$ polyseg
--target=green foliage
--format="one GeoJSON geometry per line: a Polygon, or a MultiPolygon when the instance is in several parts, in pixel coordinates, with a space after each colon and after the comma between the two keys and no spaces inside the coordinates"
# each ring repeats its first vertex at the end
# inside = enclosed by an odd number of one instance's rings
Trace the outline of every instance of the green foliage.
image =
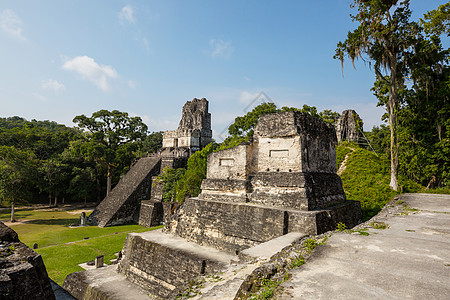
{"type": "Polygon", "coordinates": [[[159,131],[161,132],[153,132],[145,137],[145,139],[143,140],[141,152],[144,153],[155,153],[162,147],[163,133],[163,132],[159,131]]]}
{"type": "Polygon", "coordinates": [[[347,228],[345,224],[341,222],[340,221],[337,225],[336,230],[337,230],[341,232],[345,231],[347,228]]]}
{"type": "Polygon", "coordinates": [[[215,146],[217,147],[212,151],[215,152],[227,149],[232,148],[240,144],[240,143],[248,141],[248,138],[244,137],[236,136],[229,136],[221,143],[215,146]]]}
{"type": "Polygon", "coordinates": [[[262,103],[254,108],[254,109],[243,116],[236,117],[234,123],[229,126],[228,131],[231,137],[243,137],[247,138],[253,136],[253,131],[259,119],[262,115],[280,112],[293,111],[298,111],[312,115],[312,116],[320,118],[326,122],[333,124],[335,124],[340,116],[340,114],[336,112],[329,110],[325,110],[322,112],[317,113],[317,108],[314,106],[308,106],[305,103],[301,109],[293,107],[283,107],[279,110],[274,103],[262,103]]]}
{"type": "Polygon", "coordinates": [[[101,110],[93,113],[91,117],[87,117],[83,115],[76,116],[72,121],[77,124],[80,129],[84,129],[88,131],[83,142],[77,142],[76,153],[89,160],[94,161],[97,166],[97,170],[107,169],[107,192],[111,189],[114,170],[118,170],[120,174],[115,173],[117,180],[124,167],[129,166],[131,162],[136,156],[136,151],[140,148],[141,144],[147,133],[147,127],[142,121],[141,117],[129,117],[128,113],[115,110],[111,111],[105,110],[101,110]]]}
{"type": "Polygon", "coordinates": [[[301,255],[298,256],[291,261],[289,265],[289,269],[292,269],[297,268],[301,266],[305,263],[304,257],[301,255]]]}
{"type": "Polygon", "coordinates": [[[389,228],[389,225],[383,222],[373,222],[369,225],[371,226],[375,229],[377,229],[381,230],[389,228]]]}
{"type": "Polygon", "coordinates": [[[445,33],[450,37],[450,2],[441,5],[436,9],[429,12],[424,15],[424,19],[420,19],[421,24],[425,30],[428,34],[432,34],[438,36],[445,33]]]}
{"type": "Polygon", "coordinates": [[[31,150],[19,150],[12,146],[0,146],[0,195],[2,196],[2,200],[8,203],[19,202],[28,200],[32,191],[29,189],[30,183],[36,175],[35,171],[36,167],[36,158],[34,154],[31,150]]]}
{"type": "Polygon", "coordinates": [[[309,238],[304,242],[303,247],[308,251],[306,252],[311,253],[313,249],[317,247],[319,244],[315,239],[311,238],[309,238]]]}
{"type": "Polygon", "coordinates": [[[171,201],[176,198],[176,188],[178,181],[182,178],[186,171],[187,170],[183,168],[173,169],[168,167],[167,166],[159,176],[157,176],[156,181],[164,185],[162,189],[163,193],[163,201],[171,201]]]}
{"type": "Polygon", "coordinates": [[[176,187],[176,202],[182,203],[186,197],[194,197],[199,195],[201,191],[200,188],[201,182],[206,176],[207,156],[213,151],[214,147],[212,142],[205,147],[201,150],[194,153],[188,160],[186,172],[184,174],[179,180],[176,187]]]}
{"type": "Polygon", "coordinates": [[[397,115],[400,101],[398,92],[403,83],[408,70],[406,63],[408,54],[408,49],[414,45],[415,39],[420,30],[416,22],[409,21],[411,14],[409,7],[409,0],[395,1],[373,0],[369,1],[361,0],[354,0],[352,7],[357,9],[357,14],[351,16],[352,20],[358,22],[359,26],[355,30],[348,32],[347,39],[343,42],[338,43],[334,58],[340,60],[343,68],[344,58],[349,57],[353,65],[355,59],[359,58],[370,61],[377,79],[381,83],[378,87],[386,87],[389,96],[380,98],[380,104],[386,107],[388,114],[391,133],[390,140],[391,175],[390,185],[394,191],[398,189],[397,179],[398,169],[397,115]]]}
{"type": "Polygon", "coordinates": [[[372,146],[378,155],[384,156],[384,157],[388,158],[389,156],[390,131],[388,126],[384,124],[383,124],[378,127],[379,126],[374,126],[370,132],[365,132],[366,137],[368,138],[372,146]]]}
{"type": "Polygon", "coordinates": [[[253,136],[253,130],[257,123],[260,116],[267,114],[278,112],[276,106],[274,103],[262,103],[254,108],[252,111],[248,112],[245,116],[241,117],[236,117],[234,123],[229,126],[228,130],[229,134],[233,136],[244,136],[248,137],[253,136]]]}
{"type": "Polygon", "coordinates": [[[324,110],[323,112],[319,112],[319,113],[318,117],[325,121],[325,122],[329,123],[333,125],[336,125],[339,118],[340,118],[340,114],[334,111],[330,110],[324,110]]]}

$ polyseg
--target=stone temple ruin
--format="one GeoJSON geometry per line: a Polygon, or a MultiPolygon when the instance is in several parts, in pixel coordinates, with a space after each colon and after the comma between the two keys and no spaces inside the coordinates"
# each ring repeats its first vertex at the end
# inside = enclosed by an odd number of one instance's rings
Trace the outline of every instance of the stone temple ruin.
{"type": "Polygon", "coordinates": [[[353,110],[346,110],[342,112],[341,116],[338,120],[336,126],[337,141],[339,142],[343,141],[347,141],[359,143],[363,140],[363,122],[359,115],[353,110]]]}
{"type": "Polygon", "coordinates": [[[89,221],[101,227],[132,223],[138,223],[147,227],[159,225],[163,220],[163,215],[171,210],[173,204],[162,202],[162,186],[155,181],[155,177],[161,173],[164,168],[178,168],[185,167],[189,156],[196,151],[201,149],[212,141],[211,115],[208,111],[208,102],[205,98],[199,99],[194,98],[183,106],[182,117],[177,130],[163,132],[163,146],[158,155],[139,159],[130,169],[130,170],[119,182],[105,199],[100,203],[89,217],[89,221]]]}
{"type": "Polygon", "coordinates": [[[346,200],[341,181],[336,172],[335,146],[337,142],[335,129],[321,120],[300,112],[285,112],[262,116],[255,129],[253,139],[232,148],[213,153],[208,156],[207,177],[202,183],[202,192],[198,197],[188,199],[168,218],[164,229],[128,235],[123,250],[123,256],[118,266],[108,267],[110,279],[105,280],[106,271],[90,271],[71,273],[63,285],[78,299],[111,295],[113,288],[116,294],[121,292],[118,286],[134,286],[133,291],[143,291],[157,297],[173,298],[181,286],[197,276],[214,273],[226,268],[237,255],[273,239],[292,233],[317,234],[334,229],[340,221],[351,227],[359,223],[361,219],[360,202],[346,200]]]}
{"type": "Polygon", "coordinates": [[[207,145],[212,141],[211,119],[211,115],[208,111],[208,102],[205,98],[189,101],[183,106],[181,119],[177,130],[163,132],[163,147],[160,154],[164,157],[189,157],[194,152],[201,149],[207,145]]]}

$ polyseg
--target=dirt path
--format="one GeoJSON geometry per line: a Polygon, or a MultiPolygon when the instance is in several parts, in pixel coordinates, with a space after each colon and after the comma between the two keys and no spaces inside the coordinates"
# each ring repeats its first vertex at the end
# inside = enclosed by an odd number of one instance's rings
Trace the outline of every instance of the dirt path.
{"type": "Polygon", "coordinates": [[[450,292],[450,195],[414,194],[400,195],[398,205],[394,205],[375,217],[376,222],[383,222],[389,226],[387,229],[368,229],[369,236],[356,233],[337,232],[333,234],[324,246],[318,247],[306,264],[293,271],[291,279],[282,284],[283,290],[273,298],[278,299],[448,299],[450,292]]]}
{"type": "Polygon", "coordinates": [[[350,153],[346,154],[345,158],[344,159],[340,165],[338,170],[337,171],[337,175],[339,175],[339,176],[345,171],[346,167],[346,163],[348,158],[355,150],[354,148],[346,147],[351,150],[353,150],[350,153]]]}

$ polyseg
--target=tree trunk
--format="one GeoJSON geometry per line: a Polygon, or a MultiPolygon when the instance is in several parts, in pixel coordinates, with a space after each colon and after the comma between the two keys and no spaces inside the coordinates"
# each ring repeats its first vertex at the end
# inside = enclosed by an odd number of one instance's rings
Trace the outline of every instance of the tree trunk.
{"type": "Polygon", "coordinates": [[[51,208],[52,204],[52,196],[50,192],[49,193],[49,205],[51,208]]]}
{"type": "Polygon", "coordinates": [[[398,150],[397,131],[396,133],[397,125],[397,101],[398,103],[397,94],[397,77],[396,73],[397,63],[392,61],[391,68],[390,85],[389,89],[388,110],[389,117],[390,135],[390,144],[391,166],[391,175],[390,186],[393,190],[398,191],[398,184],[397,180],[398,170],[398,150]]]}
{"type": "Polygon", "coordinates": [[[96,177],[96,181],[97,197],[97,204],[101,202],[102,200],[102,189],[100,179],[98,174],[96,177]]]}
{"type": "Polygon", "coordinates": [[[14,198],[11,203],[11,222],[15,222],[16,221],[15,218],[15,211],[14,198]]]}
{"type": "Polygon", "coordinates": [[[111,175],[112,169],[110,165],[108,165],[107,176],[107,197],[110,193],[111,189],[111,175]]]}
{"type": "Polygon", "coordinates": [[[57,196],[56,195],[54,201],[54,205],[56,208],[58,204],[57,201],[57,196]]]}
{"type": "Polygon", "coordinates": [[[84,208],[88,207],[87,206],[87,198],[85,195],[84,200],[84,208]]]}

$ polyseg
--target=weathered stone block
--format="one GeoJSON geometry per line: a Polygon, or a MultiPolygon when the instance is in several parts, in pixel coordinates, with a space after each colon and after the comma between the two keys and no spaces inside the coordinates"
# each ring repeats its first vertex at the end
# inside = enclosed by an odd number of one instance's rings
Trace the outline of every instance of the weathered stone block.
{"type": "Polygon", "coordinates": [[[141,204],[139,220],[139,225],[149,227],[157,226],[161,224],[163,220],[163,206],[161,201],[147,200],[143,200],[145,201],[141,201],[141,204]]]}
{"type": "Polygon", "coordinates": [[[0,222],[0,299],[56,299],[50,284],[46,269],[41,256],[29,248],[18,240],[16,232],[0,222]]]}

